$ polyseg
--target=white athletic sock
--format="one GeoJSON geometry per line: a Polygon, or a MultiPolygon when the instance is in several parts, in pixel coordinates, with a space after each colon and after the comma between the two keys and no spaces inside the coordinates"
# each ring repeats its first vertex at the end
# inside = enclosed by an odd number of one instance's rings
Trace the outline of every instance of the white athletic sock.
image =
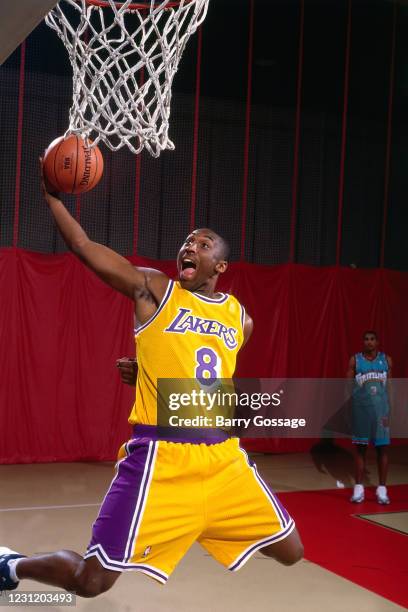
{"type": "Polygon", "coordinates": [[[20,561],[20,557],[16,559],[12,559],[8,561],[9,572],[11,580],[15,582],[19,582],[19,579],[16,572],[16,567],[19,561],[20,561]]]}
{"type": "Polygon", "coordinates": [[[376,490],[377,495],[378,495],[381,497],[385,497],[387,494],[387,490],[386,486],[383,485],[379,485],[376,490]]]}
{"type": "Polygon", "coordinates": [[[364,486],[361,484],[355,484],[354,487],[354,493],[355,495],[360,494],[364,492],[364,486]]]}

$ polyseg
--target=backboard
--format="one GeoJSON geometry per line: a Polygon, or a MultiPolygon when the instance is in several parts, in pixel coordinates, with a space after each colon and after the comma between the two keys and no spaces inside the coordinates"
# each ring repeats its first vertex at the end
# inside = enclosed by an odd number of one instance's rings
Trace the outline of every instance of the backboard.
{"type": "Polygon", "coordinates": [[[57,0],[21,0],[15,1],[12,0],[8,1],[4,1],[0,3],[0,66],[18,46],[32,31],[41,21],[50,10],[57,4],[57,0]]]}

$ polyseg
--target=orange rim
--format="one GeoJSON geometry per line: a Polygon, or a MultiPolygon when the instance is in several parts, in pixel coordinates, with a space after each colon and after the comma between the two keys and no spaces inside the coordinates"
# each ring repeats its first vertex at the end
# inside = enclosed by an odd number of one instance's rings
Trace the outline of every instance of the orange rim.
{"type": "MultiPolygon", "coordinates": [[[[148,10],[152,7],[150,2],[132,2],[127,8],[126,10],[148,10]]],[[[108,0],[86,0],[86,4],[101,7],[108,7],[109,3],[108,0]]],[[[174,0],[169,2],[168,2],[164,9],[170,8],[174,8],[179,6],[182,0],[174,0]]],[[[121,8],[125,1],[125,0],[119,2],[115,2],[116,8],[121,8]]],[[[185,4],[195,1],[193,0],[185,0],[185,4]]],[[[159,5],[161,0],[157,0],[157,2],[159,5]]]]}

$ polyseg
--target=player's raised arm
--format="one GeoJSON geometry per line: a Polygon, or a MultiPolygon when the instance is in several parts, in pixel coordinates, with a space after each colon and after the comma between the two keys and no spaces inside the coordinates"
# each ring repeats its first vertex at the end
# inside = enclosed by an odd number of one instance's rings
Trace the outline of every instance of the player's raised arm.
{"type": "Polygon", "coordinates": [[[43,179],[42,186],[45,199],[52,213],[58,228],[68,248],[77,256],[107,284],[136,302],[136,313],[138,320],[142,323],[152,315],[163,297],[169,281],[168,277],[157,270],[135,267],[123,257],[111,249],[105,246],[90,240],[86,233],[81,226],[71,215],[58,197],[48,192],[43,179]]]}

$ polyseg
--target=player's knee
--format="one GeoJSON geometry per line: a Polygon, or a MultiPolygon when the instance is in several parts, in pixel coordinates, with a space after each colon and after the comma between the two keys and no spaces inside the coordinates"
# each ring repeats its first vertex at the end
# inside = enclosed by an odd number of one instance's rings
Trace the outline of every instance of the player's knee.
{"type": "Polygon", "coordinates": [[[279,552],[279,554],[273,555],[276,560],[283,565],[287,566],[291,566],[295,564],[300,561],[303,557],[304,553],[303,545],[299,543],[299,545],[295,547],[291,547],[287,550],[279,552]]]}
{"type": "Polygon", "coordinates": [[[377,455],[381,455],[379,456],[386,454],[388,449],[388,445],[379,445],[375,447],[377,448],[376,449],[377,455]]]}
{"type": "Polygon", "coordinates": [[[292,548],[286,555],[282,555],[281,557],[277,559],[280,563],[286,566],[291,566],[297,563],[303,558],[304,554],[304,549],[301,543],[296,547],[292,548]]]}
{"type": "Polygon", "coordinates": [[[270,545],[260,550],[265,555],[273,558],[280,563],[286,566],[290,566],[293,565],[302,559],[304,554],[304,547],[299,537],[295,533],[295,537],[290,537],[276,544],[270,545]]]}
{"type": "Polygon", "coordinates": [[[83,564],[75,576],[75,588],[73,589],[77,595],[87,598],[94,598],[110,589],[113,585],[120,574],[116,572],[108,571],[93,565],[92,561],[89,565],[83,564]]]}
{"type": "Polygon", "coordinates": [[[75,591],[78,596],[86,598],[93,598],[105,592],[111,588],[112,584],[102,580],[98,577],[91,577],[86,580],[80,579],[77,584],[75,591]]]}

